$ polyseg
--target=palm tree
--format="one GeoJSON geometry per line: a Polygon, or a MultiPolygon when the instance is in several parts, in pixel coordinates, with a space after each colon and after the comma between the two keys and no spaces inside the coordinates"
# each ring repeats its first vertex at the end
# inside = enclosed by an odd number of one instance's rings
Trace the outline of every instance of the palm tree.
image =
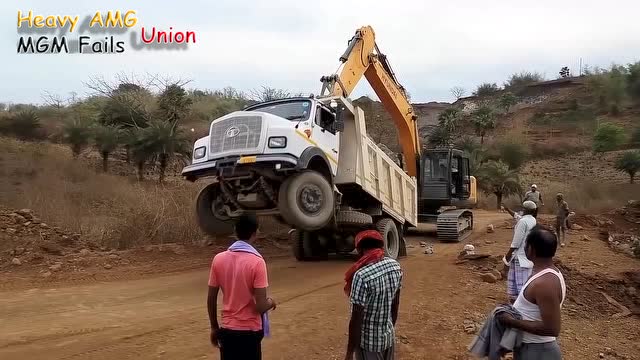
{"type": "Polygon", "coordinates": [[[125,134],[125,143],[130,150],[130,154],[136,166],[137,170],[138,180],[143,182],[144,178],[144,168],[147,162],[153,155],[153,150],[147,140],[146,128],[141,128],[135,127],[128,130],[125,134]]]}
{"type": "Polygon", "coordinates": [[[500,161],[496,161],[490,160],[483,164],[478,171],[477,177],[479,186],[486,194],[494,194],[497,199],[497,209],[500,209],[501,204],[504,197],[508,197],[522,192],[522,190],[518,173],[514,170],[510,170],[508,165],[500,161]]]}
{"type": "Polygon", "coordinates": [[[480,145],[484,145],[484,138],[488,131],[495,129],[496,123],[495,114],[492,108],[486,105],[483,105],[473,112],[472,117],[472,123],[475,129],[477,135],[481,137],[480,145]]]}
{"type": "Polygon", "coordinates": [[[123,131],[119,127],[112,125],[98,125],[93,130],[93,137],[95,146],[102,156],[102,166],[105,173],[108,171],[108,160],[109,156],[119,145],[122,138],[123,131]]]}
{"type": "Polygon", "coordinates": [[[91,138],[91,131],[87,121],[76,118],[72,120],[65,123],[62,128],[63,138],[66,143],[70,145],[74,158],[76,158],[89,143],[91,138]]]}
{"type": "Polygon", "coordinates": [[[640,151],[634,151],[626,152],[617,159],[615,165],[616,169],[622,172],[626,172],[630,177],[630,183],[633,184],[637,172],[640,171],[640,151]]]}
{"type": "Polygon", "coordinates": [[[152,121],[148,128],[143,129],[143,147],[149,149],[158,159],[160,172],[158,181],[161,183],[164,181],[166,169],[170,160],[176,155],[188,155],[190,151],[190,146],[188,141],[181,129],[177,127],[177,122],[165,121],[152,121]]]}

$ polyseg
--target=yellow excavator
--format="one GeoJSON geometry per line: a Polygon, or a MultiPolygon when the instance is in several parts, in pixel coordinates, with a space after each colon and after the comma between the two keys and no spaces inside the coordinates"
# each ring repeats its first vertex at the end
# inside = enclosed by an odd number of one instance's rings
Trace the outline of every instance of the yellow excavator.
{"type": "Polygon", "coordinates": [[[470,234],[473,227],[473,214],[469,209],[475,207],[477,200],[476,178],[470,174],[469,157],[460,150],[448,148],[423,149],[420,142],[416,115],[408,99],[405,88],[398,81],[385,55],[381,52],[376,43],[374,30],[369,25],[359,28],[350,41],[346,50],[339,60],[343,64],[340,73],[321,77],[323,83],[321,97],[327,94],[334,96],[348,97],[364,75],[393,121],[398,131],[399,141],[403,155],[402,167],[408,175],[416,178],[418,183],[418,222],[423,223],[436,223],[438,239],[444,241],[460,241],[470,234]]]}

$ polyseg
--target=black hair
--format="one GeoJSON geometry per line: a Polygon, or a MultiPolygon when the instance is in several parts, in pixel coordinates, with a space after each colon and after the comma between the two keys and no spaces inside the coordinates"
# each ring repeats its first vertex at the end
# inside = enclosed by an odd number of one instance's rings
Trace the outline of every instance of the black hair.
{"type": "Polygon", "coordinates": [[[535,252],[536,257],[543,258],[551,258],[555,255],[557,248],[558,240],[557,242],[557,237],[554,232],[547,228],[541,225],[536,225],[530,232],[527,236],[526,240],[527,246],[531,246],[535,252]]]}
{"type": "Polygon", "coordinates": [[[258,221],[256,215],[243,214],[236,219],[235,226],[235,234],[239,240],[247,240],[257,232],[258,228],[258,221]]]}
{"type": "Polygon", "coordinates": [[[358,249],[365,250],[380,248],[384,248],[384,243],[376,239],[368,238],[363,238],[358,244],[358,249]]]}

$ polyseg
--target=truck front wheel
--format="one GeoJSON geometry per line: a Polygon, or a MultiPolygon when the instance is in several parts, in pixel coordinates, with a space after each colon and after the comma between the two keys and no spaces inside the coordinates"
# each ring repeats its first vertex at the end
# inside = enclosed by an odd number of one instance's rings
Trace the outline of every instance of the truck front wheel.
{"type": "Polygon", "coordinates": [[[232,218],[227,215],[222,207],[224,204],[221,198],[220,183],[213,183],[208,185],[200,191],[196,201],[196,215],[199,226],[203,231],[209,235],[218,236],[224,236],[232,234],[234,230],[232,218]]]}
{"type": "Polygon", "coordinates": [[[306,171],[288,178],[280,187],[278,198],[278,205],[280,213],[287,223],[297,229],[308,231],[318,230],[326,226],[331,219],[334,213],[335,201],[332,187],[328,180],[320,174],[314,171],[306,171]]]}

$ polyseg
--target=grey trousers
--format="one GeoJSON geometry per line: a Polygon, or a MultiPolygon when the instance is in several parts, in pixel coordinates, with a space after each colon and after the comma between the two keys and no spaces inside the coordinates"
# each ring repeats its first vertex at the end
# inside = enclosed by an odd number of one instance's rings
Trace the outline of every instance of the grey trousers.
{"type": "Polygon", "coordinates": [[[381,352],[373,352],[365,351],[359,347],[355,353],[355,359],[358,360],[394,360],[394,344],[391,347],[381,352]]]}
{"type": "Polygon", "coordinates": [[[519,347],[514,350],[514,360],[561,360],[562,358],[561,351],[559,346],[556,341],[551,342],[543,343],[522,343],[520,347],[519,347]]]}

